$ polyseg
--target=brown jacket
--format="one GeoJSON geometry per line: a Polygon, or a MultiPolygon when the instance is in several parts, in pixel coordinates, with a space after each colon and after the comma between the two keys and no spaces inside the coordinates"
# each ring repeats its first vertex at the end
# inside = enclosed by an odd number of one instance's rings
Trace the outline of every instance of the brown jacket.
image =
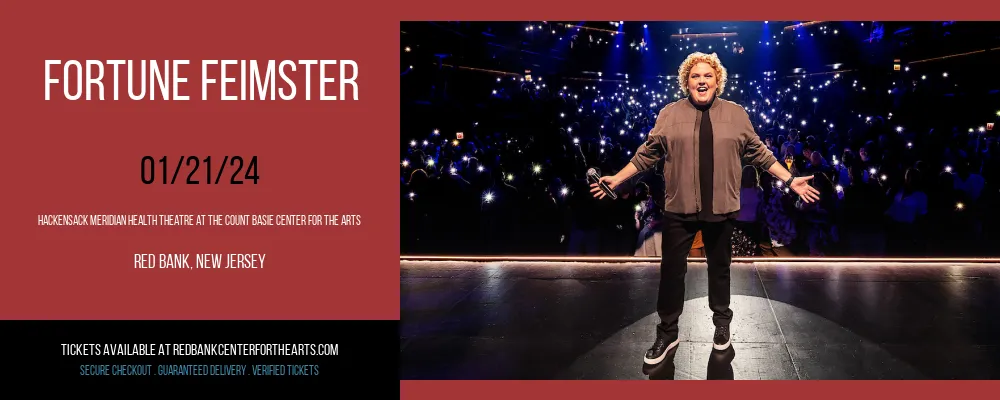
{"type": "MultiPolygon", "coordinates": [[[[703,112],[694,107],[688,99],[684,98],[667,105],[660,111],[654,126],[648,135],[646,142],[640,146],[631,161],[640,172],[651,168],[662,156],[664,163],[665,195],[665,211],[681,214],[692,214],[700,212],[702,206],[699,179],[699,133],[703,112]]],[[[714,176],[712,213],[717,214],[726,214],[740,210],[739,197],[744,163],[766,170],[777,160],[756,134],[748,115],[741,105],[717,97],[708,111],[712,121],[714,148],[714,176]]]]}

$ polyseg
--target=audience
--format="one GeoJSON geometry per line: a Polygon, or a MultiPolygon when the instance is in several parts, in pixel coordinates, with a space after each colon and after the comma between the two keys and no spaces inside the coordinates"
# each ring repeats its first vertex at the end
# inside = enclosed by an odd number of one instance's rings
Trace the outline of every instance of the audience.
{"type": "MultiPolygon", "coordinates": [[[[465,71],[448,75],[454,81],[448,95],[435,95],[428,104],[404,104],[401,176],[402,254],[587,255],[660,255],[659,218],[665,196],[662,176],[657,169],[637,176],[619,188],[619,200],[593,199],[585,174],[589,167],[608,175],[625,166],[652,128],[658,111],[671,102],[682,100],[675,82],[667,79],[645,82],[557,80],[557,76],[531,79],[465,71]]],[[[734,244],[734,255],[827,256],[985,256],[998,254],[998,151],[995,131],[965,131],[964,122],[925,104],[948,89],[942,85],[904,86],[877,98],[893,100],[891,109],[871,99],[879,82],[859,82],[853,77],[841,74],[799,79],[730,80],[722,98],[742,105],[750,115],[754,128],[778,159],[796,175],[811,175],[823,198],[818,203],[804,204],[765,172],[746,166],[734,244]],[[937,119],[920,115],[935,110],[937,119]],[[825,104],[825,98],[838,99],[836,104],[825,104]]]]}

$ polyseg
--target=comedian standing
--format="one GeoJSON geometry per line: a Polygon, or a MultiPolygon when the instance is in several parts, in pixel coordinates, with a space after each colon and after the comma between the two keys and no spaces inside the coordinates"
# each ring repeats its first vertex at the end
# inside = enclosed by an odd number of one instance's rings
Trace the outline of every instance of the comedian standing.
{"type": "MultiPolygon", "coordinates": [[[[678,78],[680,86],[688,97],[665,106],[659,113],[655,125],[628,165],[616,174],[599,178],[613,189],[636,173],[649,169],[662,157],[666,199],[663,220],[661,274],[657,302],[657,311],[661,321],[656,328],[656,341],[643,357],[646,364],[657,364],[663,360],[668,351],[678,344],[678,320],[683,308],[687,257],[696,233],[702,231],[708,265],[709,283],[709,303],[715,327],[714,348],[723,351],[730,346],[730,323],[734,315],[730,307],[730,277],[732,221],[740,209],[740,190],[743,163],[766,170],[807,202],[818,200],[819,192],[807,183],[813,176],[795,177],[778,162],[772,153],[759,139],[744,108],[736,103],[718,98],[724,91],[728,74],[716,54],[693,53],[680,65],[678,78]]],[[[606,195],[596,183],[591,186],[595,197],[602,198],[606,195]]]]}

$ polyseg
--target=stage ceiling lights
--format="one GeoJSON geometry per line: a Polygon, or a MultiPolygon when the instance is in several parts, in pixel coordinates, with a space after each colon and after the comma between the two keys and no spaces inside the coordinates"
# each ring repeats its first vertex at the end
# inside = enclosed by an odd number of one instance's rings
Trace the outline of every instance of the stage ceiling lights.
{"type": "Polygon", "coordinates": [[[683,40],[688,39],[711,38],[720,38],[737,37],[739,33],[733,32],[722,32],[718,33],[711,33],[689,34],[672,34],[670,39],[683,40]]]}
{"type": "Polygon", "coordinates": [[[788,31],[794,30],[799,28],[803,28],[814,25],[821,24],[826,22],[828,21],[808,21],[810,22],[801,23],[784,27],[783,30],[788,31]]]}
{"type": "Polygon", "coordinates": [[[621,32],[613,30],[598,28],[579,25],[569,23],[565,23],[565,27],[571,29],[573,28],[586,30],[604,32],[612,34],[610,35],[615,35],[621,33],[621,32]]]}

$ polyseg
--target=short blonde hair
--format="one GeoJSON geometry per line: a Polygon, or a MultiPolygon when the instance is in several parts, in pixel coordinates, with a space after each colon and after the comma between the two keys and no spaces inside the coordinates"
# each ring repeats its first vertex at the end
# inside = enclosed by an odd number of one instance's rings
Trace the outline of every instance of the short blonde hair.
{"type": "Polygon", "coordinates": [[[714,69],[718,83],[716,95],[723,95],[728,76],[726,68],[722,64],[716,53],[708,54],[696,52],[689,55],[680,66],[678,72],[678,83],[684,95],[689,95],[688,82],[691,69],[697,64],[703,62],[708,64],[714,69]]]}

